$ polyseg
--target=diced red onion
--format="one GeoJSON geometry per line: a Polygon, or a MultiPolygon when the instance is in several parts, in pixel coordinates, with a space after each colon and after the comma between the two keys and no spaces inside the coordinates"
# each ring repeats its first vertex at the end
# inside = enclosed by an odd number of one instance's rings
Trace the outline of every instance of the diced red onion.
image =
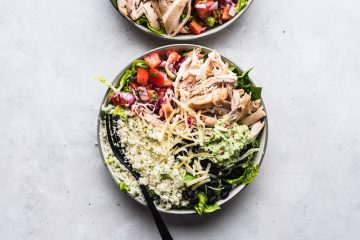
{"type": "Polygon", "coordinates": [[[135,96],[133,94],[129,93],[121,92],[121,97],[130,105],[134,103],[135,101],[135,96]]]}
{"type": "Polygon", "coordinates": [[[161,63],[158,65],[163,68],[164,68],[166,63],[166,61],[162,60],[161,59],[161,63]]]}
{"type": "Polygon", "coordinates": [[[199,3],[195,5],[195,8],[200,9],[206,9],[206,4],[203,4],[199,3]]]}
{"type": "Polygon", "coordinates": [[[229,10],[229,15],[233,17],[234,17],[236,13],[235,11],[235,7],[233,5],[229,10]]]}
{"type": "Polygon", "coordinates": [[[187,123],[191,125],[195,122],[194,121],[192,118],[187,118],[187,123]]]}
{"type": "Polygon", "coordinates": [[[144,101],[145,102],[150,100],[149,96],[148,95],[147,89],[145,87],[141,86],[142,87],[138,87],[139,97],[140,95],[140,100],[144,101]]]}
{"type": "Polygon", "coordinates": [[[213,3],[215,4],[212,4],[210,8],[208,9],[210,10],[214,10],[218,9],[218,2],[217,1],[213,3]]]}

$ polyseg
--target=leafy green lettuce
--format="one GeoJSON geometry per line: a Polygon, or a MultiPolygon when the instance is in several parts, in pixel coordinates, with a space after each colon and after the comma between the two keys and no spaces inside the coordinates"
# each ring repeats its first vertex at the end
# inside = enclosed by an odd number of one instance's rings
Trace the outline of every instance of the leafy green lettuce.
{"type": "Polygon", "coordinates": [[[214,26],[216,22],[216,21],[215,17],[211,16],[207,17],[205,20],[206,24],[210,27],[214,27],[214,26]]]}
{"type": "Polygon", "coordinates": [[[157,30],[152,27],[151,26],[148,20],[145,15],[142,15],[140,18],[135,21],[136,23],[140,25],[147,26],[149,30],[155,34],[155,35],[159,35],[160,36],[165,34],[166,32],[165,33],[165,28],[163,27],[162,26],[160,30],[157,30]]]}
{"type": "Polygon", "coordinates": [[[259,166],[257,165],[253,165],[250,161],[245,168],[243,175],[236,179],[227,180],[228,183],[233,184],[248,184],[254,180],[258,174],[259,166]]]}
{"type": "Polygon", "coordinates": [[[186,173],[186,175],[184,177],[183,182],[185,186],[188,186],[188,183],[193,180],[197,178],[196,177],[188,173],[186,173]]]}
{"type": "Polygon", "coordinates": [[[197,194],[198,199],[199,197],[199,202],[194,207],[194,208],[199,215],[202,215],[203,212],[208,213],[213,212],[220,209],[220,208],[217,204],[209,205],[206,204],[207,200],[208,200],[206,194],[202,192],[201,192],[197,194]]]}
{"type": "Polygon", "coordinates": [[[238,0],[237,4],[235,8],[235,13],[239,13],[241,10],[245,8],[247,4],[247,0],[238,0]]]}
{"type": "Polygon", "coordinates": [[[149,68],[149,67],[145,61],[141,60],[134,60],[132,63],[131,68],[127,69],[123,75],[121,76],[119,84],[119,90],[129,91],[128,87],[132,79],[132,77],[136,75],[138,67],[139,68],[149,68]]]}
{"type": "Polygon", "coordinates": [[[123,121],[127,121],[129,117],[130,116],[126,114],[126,110],[120,106],[116,106],[116,108],[112,111],[112,115],[117,116],[119,116],[123,121]]]}
{"type": "Polygon", "coordinates": [[[124,192],[126,192],[130,191],[130,188],[124,183],[126,182],[120,181],[119,186],[120,190],[124,192]]]}

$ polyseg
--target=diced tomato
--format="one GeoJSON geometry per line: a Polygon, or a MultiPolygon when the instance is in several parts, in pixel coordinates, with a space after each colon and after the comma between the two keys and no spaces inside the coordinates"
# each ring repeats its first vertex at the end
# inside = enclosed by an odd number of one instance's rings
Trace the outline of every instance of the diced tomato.
{"type": "Polygon", "coordinates": [[[233,16],[229,15],[230,6],[226,6],[223,10],[222,15],[222,17],[221,17],[223,21],[226,21],[231,19],[232,17],[233,16]]]}
{"type": "Polygon", "coordinates": [[[144,57],[144,61],[151,67],[149,68],[154,68],[158,66],[161,62],[161,60],[159,54],[155,52],[152,53],[148,55],[149,56],[144,57]]]}
{"type": "Polygon", "coordinates": [[[163,87],[164,83],[164,77],[161,72],[154,68],[150,68],[149,73],[149,78],[150,82],[151,82],[158,87],[163,87]]]}
{"type": "Polygon", "coordinates": [[[138,83],[143,86],[146,86],[148,83],[149,74],[147,69],[142,68],[138,68],[137,71],[137,83],[138,83]]]}
{"type": "Polygon", "coordinates": [[[190,22],[189,27],[193,33],[198,34],[199,34],[204,30],[202,26],[194,19],[190,22]]]}
{"type": "Polygon", "coordinates": [[[156,91],[154,90],[148,90],[148,94],[150,101],[156,101],[158,99],[158,95],[156,91]]]}
{"type": "Polygon", "coordinates": [[[158,98],[163,98],[164,97],[167,90],[166,88],[162,88],[158,90],[158,98]]]}
{"type": "MultiPolygon", "coordinates": [[[[205,3],[202,4],[205,4],[206,6],[206,8],[204,9],[196,9],[198,14],[200,18],[205,19],[211,15],[213,11],[214,10],[209,10],[209,9],[214,3],[214,1],[213,0],[209,0],[205,3]]],[[[196,3],[200,3],[201,5],[201,0],[197,1],[196,2],[196,3]]]]}
{"type": "Polygon", "coordinates": [[[171,53],[176,51],[172,50],[174,49],[168,49],[166,52],[166,53],[167,59],[171,53]]]}
{"type": "Polygon", "coordinates": [[[181,57],[177,52],[172,50],[168,50],[167,53],[168,60],[169,59],[173,59],[174,61],[178,61],[181,57]]]}

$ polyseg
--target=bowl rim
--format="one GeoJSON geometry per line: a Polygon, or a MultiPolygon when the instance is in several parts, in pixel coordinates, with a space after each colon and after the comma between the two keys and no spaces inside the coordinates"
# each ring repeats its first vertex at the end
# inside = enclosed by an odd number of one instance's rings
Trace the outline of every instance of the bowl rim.
{"type": "Polygon", "coordinates": [[[198,35],[193,34],[187,35],[179,35],[172,37],[165,34],[166,35],[157,35],[152,32],[147,28],[146,27],[139,24],[136,24],[135,21],[128,17],[121,14],[117,6],[115,6],[111,0],[110,1],[111,5],[115,8],[117,12],[131,24],[142,31],[152,36],[160,39],[164,39],[174,41],[188,41],[202,39],[210,36],[211,35],[215,34],[223,30],[229,26],[243,15],[250,6],[254,0],[248,0],[247,4],[239,13],[235,15],[236,16],[229,21],[226,22],[226,23],[206,31],[198,35]]]}
{"type": "MultiPolygon", "coordinates": [[[[174,48],[180,48],[189,49],[200,48],[206,51],[212,51],[213,49],[205,47],[200,45],[192,44],[171,44],[155,48],[149,51],[148,51],[136,58],[132,59],[132,61],[125,67],[119,73],[112,82],[112,84],[116,83],[126,70],[130,67],[133,60],[139,59],[153,52],[163,50],[174,48]]],[[[112,178],[115,183],[119,185],[119,180],[115,176],[112,170],[106,163],[104,154],[103,149],[103,143],[102,138],[100,133],[101,125],[101,115],[102,107],[106,100],[110,92],[109,87],[107,89],[101,103],[98,115],[97,124],[97,136],[98,146],[102,161],[112,178]]],[[[266,110],[265,104],[262,98],[261,99],[262,104],[267,115],[264,119],[265,125],[261,133],[260,151],[256,155],[257,162],[259,166],[259,170],[264,158],[267,147],[268,139],[268,113],[266,110]]],[[[226,203],[236,195],[249,184],[246,185],[242,184],[234,187],[227,198],[217,201],[217,204],[220,206],[226,203]]],[[[179,215],[194,214],[197,212],[194,210],[180,210],[174,209],[166,210],[162,208],[157,206],[158,211],[169,214],[177,214],[179,215]]],[[[224,61],[238,68],[242,71],[245,71],[228,58],[220,54],[223,60],[224,61]]],[[[137,202],[143,206],[146,206],[146,203],[132,196],[128,193],[126,193],[129,197],[137,202]]],[[[250,77],[250,81],[253,85],[255,83],[250,77]]]]}

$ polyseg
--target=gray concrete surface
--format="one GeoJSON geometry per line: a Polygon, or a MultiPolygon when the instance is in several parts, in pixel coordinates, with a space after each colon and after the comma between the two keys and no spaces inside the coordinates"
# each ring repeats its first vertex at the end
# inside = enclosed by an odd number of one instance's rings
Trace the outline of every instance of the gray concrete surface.
{"type": "MultiPolygon", "coordinates": [[[[167,43],[145,35],[123,20],[106,0],[52,1],[17,1],[1,0],[0,5],[0,70],[1,76],[0,99],[0,155],[0,240],[23,239],[158,239],[159,235],[147,210],[136,203],[118,190],[103,166],[96,145],[96,116],[105,88],[94,80],[94,76],[103,75],[111,79],[131,60],[143,52],[167,43]]],[[[263,96],[267,105],[270,130],[268,150],[259,176],[250,186],[218,212],[207,216],[163,216],[176,239],[360,239],[360,170],[359,125],[360,119],[358,93],[360,89],[360,4],[355,1],[321,1],[256,0],[246,14],[235,24],[220,34],[196,43],[215,48],[245,68],[254,67],[251,77],[264,88],[263,96]]]]}

